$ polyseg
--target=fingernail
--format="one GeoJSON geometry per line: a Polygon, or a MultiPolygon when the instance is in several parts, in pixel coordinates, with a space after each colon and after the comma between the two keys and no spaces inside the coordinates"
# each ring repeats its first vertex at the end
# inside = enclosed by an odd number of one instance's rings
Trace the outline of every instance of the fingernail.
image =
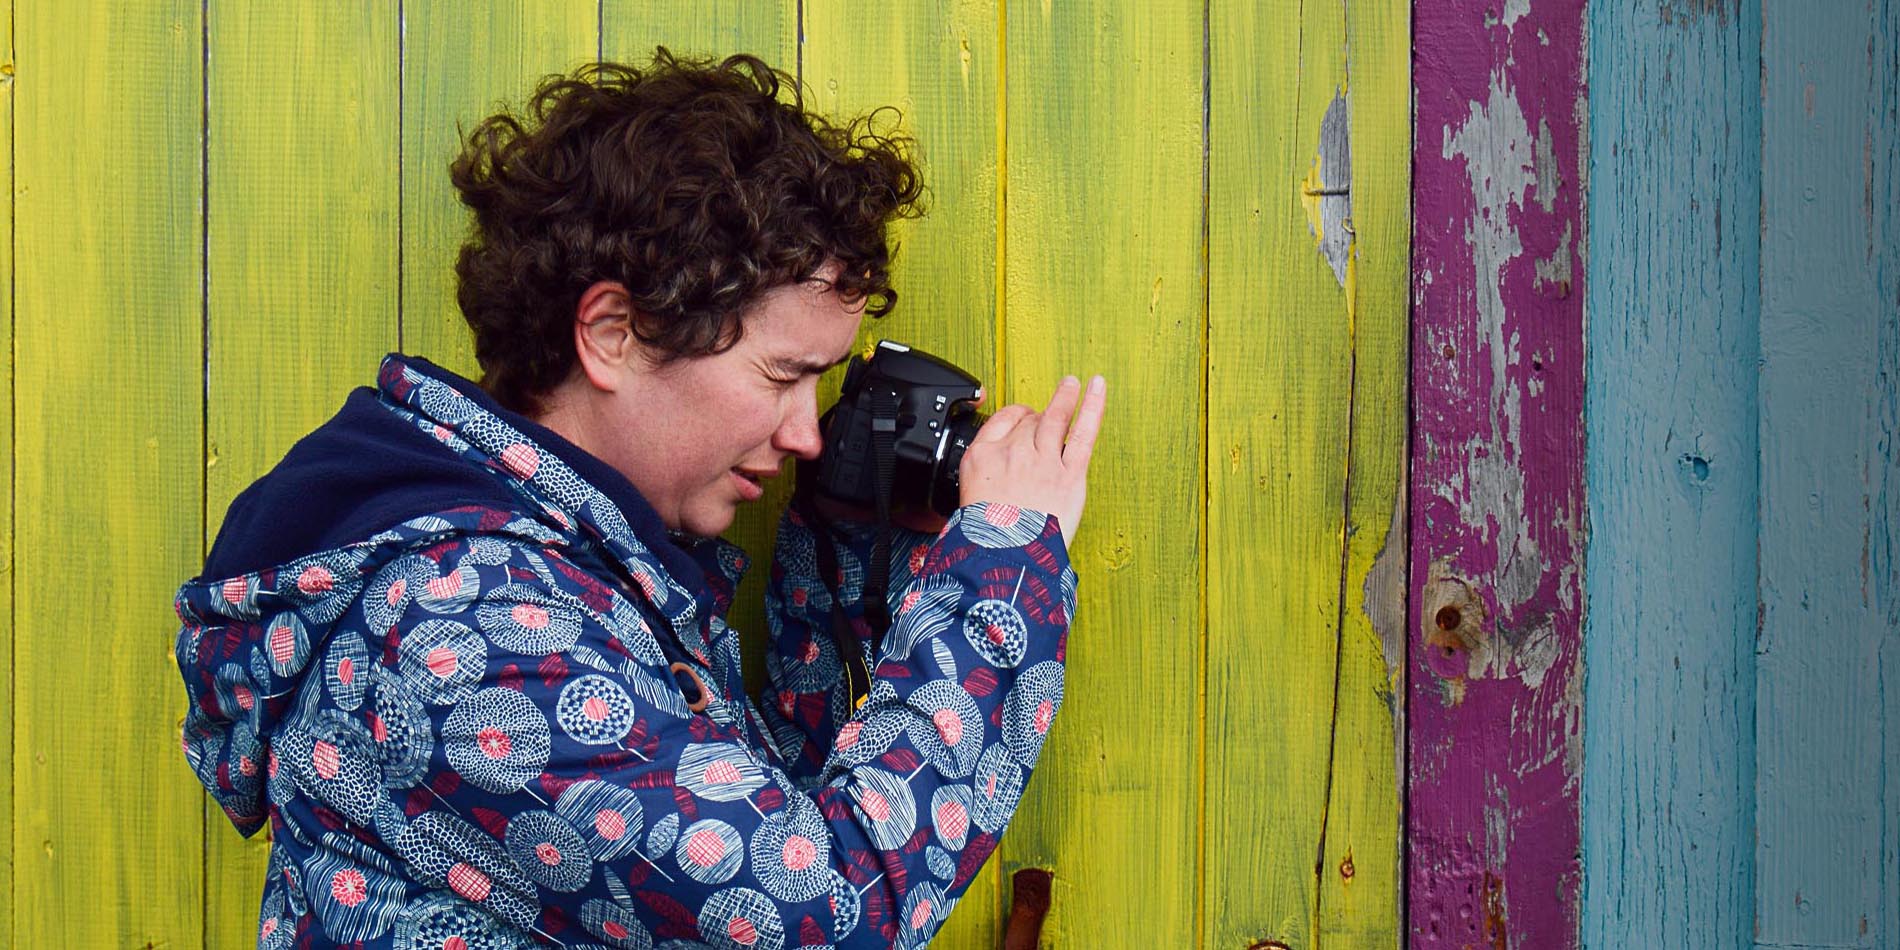
{"type": "Polygon", "coordinates": [[[1105,389],[1105,378],[1099,374],[1091,378],[1088,391],[1092,394],[1101,394],[1105,389]]]}
{"type": "Polygon", "coordinates": [[[1079,386],[1079,379],[1073,375],[1065,375],[1062,380],[1060,385],[1067,386],[1071,384],[1075,384],[1079,386]]]}

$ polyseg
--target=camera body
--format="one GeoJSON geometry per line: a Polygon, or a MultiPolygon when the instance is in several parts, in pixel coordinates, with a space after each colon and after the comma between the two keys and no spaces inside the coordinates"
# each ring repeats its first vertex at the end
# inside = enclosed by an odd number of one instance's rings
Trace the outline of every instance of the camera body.
{"type": "Polygon", "coordinates": [[[867,359],[854,355],[848,367],[838,402],[820,418],[825,446],[817,463],[816,491],[841,502],[869,508],[876,506],[879,498],[878,444],[880,435],[889,440],[889,509],[930,509],[947,516],[959,507],[961,458],[986,417],[974,409],[982,394],[982,382],[949,362],[899,343],[882,339],[867,359]]]}

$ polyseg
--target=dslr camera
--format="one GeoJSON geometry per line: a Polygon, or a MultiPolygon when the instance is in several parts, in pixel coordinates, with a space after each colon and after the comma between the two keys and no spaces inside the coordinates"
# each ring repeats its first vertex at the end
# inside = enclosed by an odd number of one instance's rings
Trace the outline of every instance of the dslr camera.
{"type": "Polygon", "coordinates": [[[819,493],[848,504],[884,510],[930,509],[947,517],[959,507],[961,458],[987,416],[975,411],[982,394],[981,381],[945,360],[896,342],[881,339],[868,358],[854,355],[848,366],[839,401],[820,418],[824,444],[813,488],[819,493]]]}

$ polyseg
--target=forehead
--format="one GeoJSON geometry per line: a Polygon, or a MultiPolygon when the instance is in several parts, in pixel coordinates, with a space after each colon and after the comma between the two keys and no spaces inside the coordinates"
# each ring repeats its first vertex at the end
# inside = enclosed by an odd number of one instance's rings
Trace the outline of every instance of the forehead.
{"type": "Polygon", "coordinates": [[[821,281],[807,281],[802,283],[782,285],[767,292],[746,315],[743,340],[751,340],[768,359],[816,364],[820,368],[831,365],[849,354],[862,320],[863,301],[848,303],[821,281]]]}

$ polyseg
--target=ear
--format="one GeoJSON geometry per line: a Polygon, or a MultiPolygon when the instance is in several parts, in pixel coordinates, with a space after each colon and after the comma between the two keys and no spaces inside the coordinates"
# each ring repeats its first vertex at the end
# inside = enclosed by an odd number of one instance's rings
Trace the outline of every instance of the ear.
{"type": "Polygon", "coordinates": [[[633,331],[634,312],[626,288],[618,281],[597,281],[583,292],[576,307],[573,329],[578,368],[594,387],[605,392],[614,392],[625,382],[627,368],[640,357],[643,348],[633,331]]]}

